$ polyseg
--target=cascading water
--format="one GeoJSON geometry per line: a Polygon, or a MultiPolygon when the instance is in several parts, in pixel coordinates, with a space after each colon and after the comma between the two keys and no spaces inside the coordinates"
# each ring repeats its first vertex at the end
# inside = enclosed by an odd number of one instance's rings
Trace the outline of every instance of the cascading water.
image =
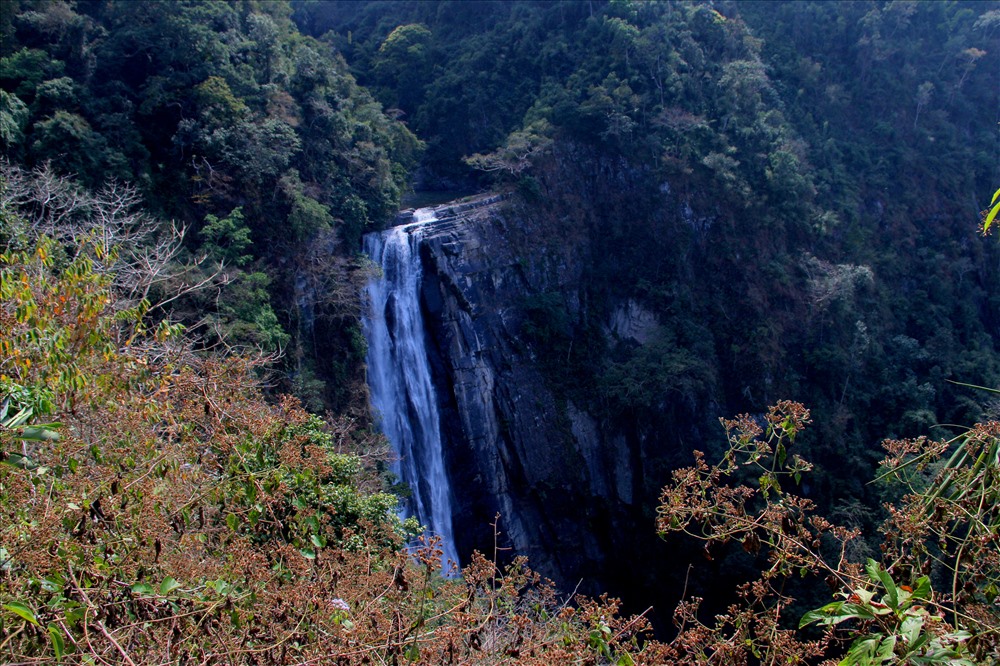
{"type": "Polygon", "coordinates": [[[424,226],[436,220],[434,209],[416,210],[413,223],[366,235],[364,242],[365,253],[381,267],[382,276],[370,281],[366,289],[369,301],[369,312],[362,322],[367,344],[367,377],[372,405],[380,421],[381,428],[393,447],[398,459],[393,470],[412,490],[412,496],[402,508],[402,514],[415,516],[420,523],[442,539],[442,564],[446,572],[449,568],[448,561],[459,562],[454,547],[448,479],[444,467],[439,415],[425,342],[424,329],[419,300],[421,269],[417,246],[424,226]]]}

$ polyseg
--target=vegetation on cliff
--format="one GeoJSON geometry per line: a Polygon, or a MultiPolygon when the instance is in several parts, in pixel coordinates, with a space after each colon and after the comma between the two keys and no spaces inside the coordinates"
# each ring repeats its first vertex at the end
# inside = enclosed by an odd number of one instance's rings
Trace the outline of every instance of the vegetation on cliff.
{"type": "MultiPolygon", "coordinates": [[[[938,421],[972,423],[983,411],[944,378],[994,386],[999,378],[994,337],[998,315],[985,278],[996,261],[996,247],[982,242],[970,224],[1000,178],[996,165],[995,72],[997,13],[977,3],[810,3],[500,2],[471,5],[404,2],[331,4],[296,2],[299,24],[337,43],[360,78],[388,105],[395,106],[429,145],[423,168],[445,180],[476,179],[477,168],[518,189],[532,201],[527,214],[546,219],[546,243],[590,236],[587,312],[571,312],[568,324],[553,303],[551,329],[579,339],[572,362],[591,398],[621,374],[657,373],[643,349],[611,349],[595,358],[587,332],[600,329],[617,299],[634,298],[658,317],[672,347],[703,360],[682,397],[696,403],[709,396],[734,409],[760,409],[777,395],[801,395],[828,417],[823,438],[863,448],[883,434],[917,434],[938,421]]],[[[662,410],[668,390],[639,403],[608,389],[613,408],[644,419],[662,410]]]]}
{"type": "MultiPolygon", "coordinates": [[[[525,258],[580,257],[585,269],[579,283],[545,288],[523,299],[524,340],[558,394],[595,417],[604,431],[640,441],[647,511],[670,468],[688,463],[692,440],[718,453],[726,446],[712,424],[719,413],[761,413],[778,398],[792,396],[810,406],[816,422],[800,443],[817,466],[804,491],[826,512],[872,535],[878,530],[883,490],[866,482],[878,466],[880,439],[923,436],[942,423],[970,424],[997,417],[993,398],[962,385],[1000,386],[997,296],[990,277],[998,267],[998,246],[982,238],[973,222],[1000,181],[996,117],[997,11],[984,3],[842,2],[661,2],[327,3],[295,2],[298,25],[337,44],[358,78],[428,143],[420,174],[425,184],[490,183],[517,193],[515,216],[534,232],[526,241],[525,258]],[[607,334],[611,321],[631,308],[655,323],[645,342],[607,334]]],[[[653,588],[671,566],[649,561],[629,566],[636,595],[653,588]]],[[[561,270],[554,264],[532,267],[538,272],[561,270]]]]}

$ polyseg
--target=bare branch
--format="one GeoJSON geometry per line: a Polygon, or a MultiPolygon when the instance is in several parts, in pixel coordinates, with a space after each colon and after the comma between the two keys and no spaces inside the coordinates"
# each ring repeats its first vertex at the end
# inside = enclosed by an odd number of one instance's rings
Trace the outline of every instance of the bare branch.
{"type": "Polygon", "coordinates": [[[162,222],[142,210],[142,196],[133,184],[110,180],[95,192],[89,192],[71,179],[55,173],[48,163],[29,171],[3,160],[0,164],[0,175],[5,183],[0,202],[20,215],[28,225],[29,242],[42,237],[51,237],[68,249],[74,259],[85,255],[93,262],[95,272],[110,277],[112,289],[119,295],[114,306],[120,310],[132,308],[142,300],[155,300],[148,310],[161,309],[182,297],[201,290],[224,285],[230,281],[222,264],[205,271],[206,256],[184,260],[187,227],[175,222],[162,222]]]}

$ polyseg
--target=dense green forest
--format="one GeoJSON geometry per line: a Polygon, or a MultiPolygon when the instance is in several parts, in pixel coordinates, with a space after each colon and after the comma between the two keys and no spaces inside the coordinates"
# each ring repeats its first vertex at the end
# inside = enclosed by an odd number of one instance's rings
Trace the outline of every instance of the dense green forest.
{"type": "MultiPolygon", "coordinates": [[[[712,367],[689,367],[691,391],[712,380],[736,408],[803,393],[844,428],[828,440],[870,441],[889,434],[918,434],[937,422],[969,423],[983,414],[972,398],[943,379],[996,385],[996,299],[986,278],[997,262],[993,247],[976,239],[976,218],[998,179],[996,113],[997,15],[976,3],[753,3],[721,3],[684,8],[668,3],[305,3],[295,4],[299,23],[336,44],[364,84],[428,143],[422,168],[429,184],[481,183],[484,172],[552,210],[552,219],[598,227],[603,244],[592,260],[594,303],[601,306],[603,290],[623,290],[653,305],[697,357],[717,357],[712,367]],[[687,230],[671,230],[663,218],[672,204],[699,211],[687,230]],[[682,240],[669,234],[694,236],[703,252],[689,260],[669,251],[682,240]]],[[[656,359],[625,358],[611,364],[615,372],[585,384],[605,387],[611,409],[638,411],[655,406],[657,395],[619,395],[614,383],[658,370],[656,359]]],[[[559,346],[593,328],[580,320],[545,342],[559,346]]],[[[595,372],[595,364],[581,344],[580,373],[595,372]]],[[[573,232],[553,222],[552,235],[573,232]]]]}
{"type": "Polygon", "coordinates": [[[822,663],[997,663],[1000,568],[997,509],[999,400],[984,387],[1000,387],[1000,247],[981,233],[980,213],[1000,183],[1000,8],[984,2],[717,2],[601,0],[440,2],[8,0],[0,4],[0,437],[0,660],[11,663],[649,663],[822,663]],[[360,254],[362,234],[387,227],[411,191],[499,191],[534,227],[525,245],[580,247],[584,268],[579,286],[525,296],[523,338],[557,397],[588,408],[608,427],[672,448],[669,468],[650,469],[649,534],[690,532],[749,582],[738,594],[695,580],[691,587],[716,599],[658,598],[654,629],[640,600],[577,599],[538,580],[524,561],[470,554],[461,578],[440,578],[432,542],[411,558],[405,545],[420,528],[396,518],[385,441],[373,431],[365,387],[360,287],[372,270],[360,254]],[[631,300],[657,317],[658,337],[646,345],[610,338],[605,330],[615,304],[631,300]]]}
{"type": "MultiPolygon", "coordinates": [[[[132,184],[140,193],[142,210],[185,229],[182,260],[199,264],[184,284],[227,283],[226,290],[205,289],[171,302],[173,311],[208,345],[255,346],[286,353],[282,368],[318,410],[326,404],[346,409],[360,358],[351,345],[354,330],[341,320],[357,307],[338,299],[337,284],[350,283],[350,266],[325,265],[318,271],[309,248],[345,247],[341,254],[351,257],[364,230],[383,225],[394,213],[422,144],[405,126],[386,117],[377,102],[357,86],[341,60],[328,46],[298,34],[286,3],[165,2],[109,3],[17,2],[3,4],[3,144],[8,160],[33,168],[45,166],[91,190],[112,179],[132,184]],[[322,312],[317,347],[295,304],[322,312]],[[324,292],[325,304],[304,303],[303,284],[324,292]],[[334,378],[335,387],[325,386],[316,374],[334,378]],[[319,357],[326,367],[313,367],[319,357]]],[[[180,285],[172,284],[150,298],[170,298],[180,285]]]]}

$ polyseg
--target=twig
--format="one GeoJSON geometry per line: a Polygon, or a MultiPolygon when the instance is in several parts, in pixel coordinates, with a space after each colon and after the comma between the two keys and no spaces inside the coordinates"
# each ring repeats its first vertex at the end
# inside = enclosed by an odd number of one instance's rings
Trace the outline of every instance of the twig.
{"type": "Polygon", "coordinates": [[[127,653],[115,639],[106,629],[104,625],[101,621],[95,621],[95,624],[101,632],[114,646],[119,652],[128,664],[132,666],[136,666],[127,653]]]}

